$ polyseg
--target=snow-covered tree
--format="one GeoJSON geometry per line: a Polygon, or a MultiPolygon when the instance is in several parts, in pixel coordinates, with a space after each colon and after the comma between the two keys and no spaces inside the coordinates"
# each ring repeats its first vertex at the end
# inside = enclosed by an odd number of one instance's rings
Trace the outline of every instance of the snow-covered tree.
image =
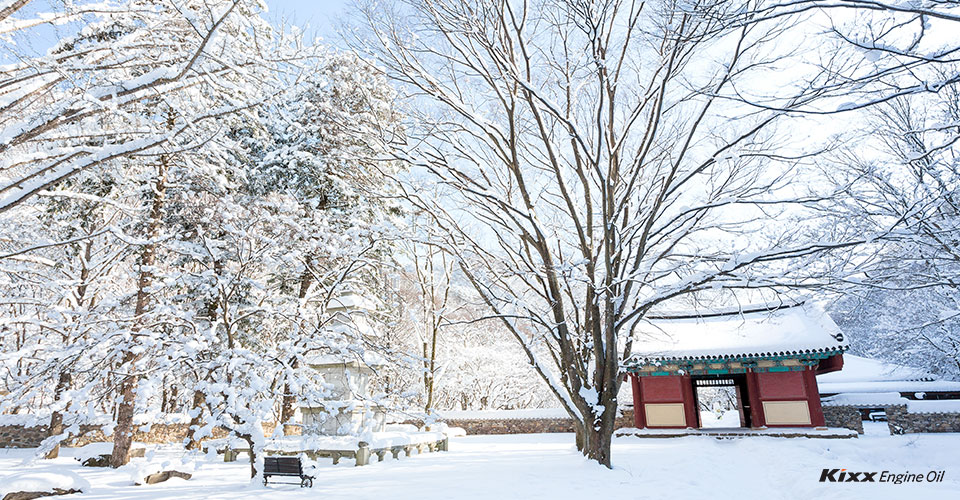
{"type": "Polygon", "coordinates": [[[9,281],[1,288],[3,300],[19,306],[23,314],[24,293],[38,300],[30,314],[10,315],[8,324],[31,328],[30,335],[7,354],[27,361],[28,366],[6,384],[12,403],[46,408],[51,411],[49,456],[55,458],[65,416],[71,421],[96,410],[111,411],[109,398],[105,397],[108,374],[112,366],[108,357],[94,355],[104,333],[120,327],[117,322],[133,284],[118,271],[134,251],[127,234],[136,208],[117,196],[124,188],[121,172],[111,168],[97,175],[81,174],[64,183],[55,191],[43,192],[39,201],[16,209],[2,220],[19,228],[3,245],[10,250],[0,261],[0,269],[9,281]],[[13,283],[29,276],[29,280],[18,286],[13,283]]]}
{"type": "MultiPolygon", "coordinates": [[[[4,319],[2,412],[53,409],[50,448],[78,429],[61,429],[94,412],[115,414],[113,466],[126,463],[136,418],[177,406],[191,413],[191,445],[219,424],[252,444],[254,474],[264,440],[261,424],[276,419],[277,394],[286,394],[280,414],[285,423],[298,402],[322,399],[324,385],[302,360],[313,352],[356,353],[372,347],[351,333],[328,328],[327,304],[346,284],[370,281],[375,265],[388,258],[392,215],[398,213],[385,180],[397,167],[377,155],[398,131],[390,87],[357,58],[302,44],[259,18],[258,1],[135,1],[109,3],[69,3],[61,12],[39,16],[37,22],[64,22],[66,33],[46,55],[13,54],[21,62],[5,68],[3,87],[9,91],[0,112],[4,140],[2,242],[3,305],[16,314],[4,319]]],[[[30,24],[15,17],[24,1],[3,7],[0,22],[15,32],[30,24]]]]}
{"type": "Polygon", "coordinates": [[[531,368],[521,348],[517,346],[509,331],[497,320],[476,321],[484,315],[485,306],[464,276],[456,268],[450,257],[430,242],[429,228],[411,224],[409,228],[419,228],[419,236],[410,238],[403,246],[406,268],[395,274],[393,291],[396,295],[394,319],[385,340],[390,349],[399,354],[402,361],[389,366],[383,378],[383,389],[394,397],[396,405],[430,421],[432,414],[454,409],[473,410],[551,407],[556,405],[555,398],[531,368]]]}
{"type": "MultiPolygon", "coordinates": [[[[960,84],[960,74],[956,66],[960,42],[955,35],[960,24],[960,4],[952,0],[936,0],[913,2],[895,2],[884,0],[798,0],[786,1],[755,2],[752,8],[743,9],[734,24],[741,25],[786,19],[797,14],[806,14],[809,21],[823,26],[823,47],[832,47],[825,56],[815,60],[818,65],[843,76],[841,80],[821,89],[824,93],[843,97],[842,108],[847,110],[864,109],[908,95],[932,93],[960,84]]],[[[823,113],[831,110],[808,107],[805,111],[823,113]]]]}
{"type": "Polygon", "coordinates": [[[898,98],[871,110],[863,137],[830,164],[838,184],[848,186],[849,195],[839,200],[837,210],[844,215],[845,223],[867,232],[900,220],[899,228],[861,251],[861,257],[872,265],[845,289],[847,293],[832,309],[839,322],[856,339],[852,348],[864,354],[922,367],[949,378],[960,378],[960,293],[957,278],[960,273],[960,152],[956,146],[960,134],[960,89],[950,85],[936,94],[918,94],[898,98]]]}
{"type": "Polygon", "coordinates": [[[283,36],[257,15],[262,5],[256,0],[175,1],[111,0],[66,2],[57,10],[46,12],[40,1],[8,1],[0,9],[0,34],[6,41],[4,58],[15,61],[0,69],[0,152],[5,160],[0,167],[0,211],[4,211],[67,178],[115,159],[195,147],[207,140],[216,120],[259,105],[276,90],[262,70],[296,62],[301,56],[283,36]],[[19,38],[31,36],[42,25],[58,26],[66,34],[40,55],[23,50],[31,45],[15,43],[19,38]],[[179,111],[165,120],[135,111],[159,103],[179,111]],[[213,107],[195,106],[194,97],[214,93],[233,97],[213,107]]]}
{"type": "MultiPolygon", "coordinates": [[[[275,105],[260,112],[264,122],[269,124],[266,140],[250,138],[246,144],[255,160],[249,179],[249,188],[255,193],[277,197],[301,215],[296,221],[300,229],[278,240],[285,247],[288,264],[276,278],[295,294],[301,305],[294,315],[301,330],[312,331],[319,327],[315,307],[323,308],[347,280],[360,289],[356,291],[373,295],[384,267],[390,265],[392,240],[396,238],[393,221],[401,212],[393,199],[391,176],[395,174],[398,164],[384,159],[384,148],[399,135],[399,116],[393,106],[394,92],[383,77],[367,70],[365,63],[353,54],[333,53],[303,84],[287,94],[275,105]]],[[[281,422],[289,422],[294,415],[296,396],[286,385],[281,407],[281,422]]]]}
{"type": "Polygon", "coordinates": [[[610,441],[617,411],[621,361],[633,351],[633,329],[651,310],[672,299],[708,288],[746,288],[800,283],[813,271],[812,256],[853,241],[821,241],[801,206],[822,200],[828,193],[809,192],[794,182],[798,162],[815,151],[800,149],[787,138],[787,114],[820,98],[839,78],[830,72],[791,73],[788,80],[770,77],[786,67],[805,68],[790,57],[805,40],[788,36],[790,20],[743,25],[740,12],[757,7],[753,2],[637,2],[623,0],[515,2],[495,0],[449,1],[407,1],[393,8],[378,4],[365,10],[368,29],[361,41],[405,94],[412,123],[406,148],[395,153],[414,167],[415,176],[405,195],[447,235],[445,247],[490,309],[526,351],[529,361],[576,423],[579,448],[590,458],[610,466],[610,441]],[[783,91],[759,105],[749,105],[751,95],[765,95],[769,86],[783,91]],[[780,215],[780,225],[763,224],[780,215]]]}

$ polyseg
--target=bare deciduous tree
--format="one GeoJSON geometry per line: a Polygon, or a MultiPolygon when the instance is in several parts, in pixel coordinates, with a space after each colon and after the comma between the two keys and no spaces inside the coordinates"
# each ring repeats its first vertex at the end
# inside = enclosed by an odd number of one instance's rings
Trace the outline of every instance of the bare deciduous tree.
{"type": "Polygon", "coordinates": [[[740,24],[742,10],[756,8],[753,3],[593,0],[507,1],[412,0],[364,10],[368,31],[359,39],[409,99],[412,124],[407,147],[397,150],[415,172],[405,194],[412,204],[430,215],[447,236],[446,249],[492,311],[524,348],[529,361],[576,423],[578,446],[587,456],[609,466],[622,362],[634,350],[633,329],[653,309],[672,299],[710,288],[748,288],[800,283],[814,254],[851,245],[853,241],[818,241],[803,217],[791,218],[785,208],[821,202],[823,197],[791,184],[798,163],[814,152],[791,147],[781,123],[790,111],[812,103],[833,88],[833,75],[815,72],[791,83],[791,95],[759,108],[744,104],[743,93],[789,63],[790,52],[780,40],[792,25],[783,18],[767,24],[740,24]],[[763,224],[779,214],[786,224],[763,224]]]}
{"type": "Polygon", "coordinates": [[[894,219],[903,219],[902,228],[860,251],[874,254],[868,272],[852,283],[834,309],[842,325],[861,336],[855,347],[862,353],[925,368],[946,377],[955,378],[960,374],[960,337],[956,333],[960,318],[960,283],[957,279],[960,268],[960,152],[956,146],[960,133],[960,89],[953,85],[936,93],[901,97],[874,108],[868,113],[862,141],[832,159],[831,168],[837,184],[850,186],[850,196],[837,200],[836,210],[844,215],[845,223],[868,232],[894,219]]]}
{"type": "Polygon", "coordinates": [[[434,408],[434,396],[438,367],[437,363],[438,345],[441,330],[448,321],[453,263],[448,258],[447,254],[432,245],[423,245],[412,242],[410,252],[413,259],[414,272],[418,294],[419,309],[415,329],[421,343],[424,398],[424,411],[428,420],[434,408]]]}
{"type": "MultiPolygon", "coordinates": [[[[839,44],[821,62],[827,70],[842,77],[823,87],[822,92],[843,99],[839,107],[844,110],[864,109],[908,95],[938,92],[943,89],[960,83],[960,73],[956,64],[960,59],[960,42],[955,35],[960,25],[960,3],[955,0],[935,0],[927,2],[892,2],[884,0],[799,0],[787,1],[758,2],[754,8],[744,10],[733,24],[746,25],[789,18],[803,13],[811,23],[820,24],[839,44]]],[[[802,110],[807,113],[833,113],[834,109],[809,107],[802,110]]]]}

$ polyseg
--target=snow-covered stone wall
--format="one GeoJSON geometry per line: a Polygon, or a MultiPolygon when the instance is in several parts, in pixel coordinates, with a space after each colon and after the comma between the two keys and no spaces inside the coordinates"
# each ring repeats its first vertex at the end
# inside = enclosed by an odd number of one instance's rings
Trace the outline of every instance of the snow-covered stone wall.
{"type": "Polygon", "coordinates": [[[960,412],[917,412],[909,411],[908,405],[894,405],[885,407],[888,420],[888,425],[892,434],[921,433],[960,432],[960,412]]]}
{"type": "MultiPolygon", "coordinates": [[[[486,412],[473,412],[468,415],[443,418],[443,422],[452,427],[459,427],[464,429],[468,435],[485,434],[516,434],[539,433],[557,433],[574,432],[574,425],[572,419],[553,414],[550,410],[531,410],[529,415],[514,415],[515,411],[498,412],[494,411],[486,412]]],[[[617,419],[616,428],[627,428],[634,427],[633,410],[628,408],[622,410],[622,414],[617,419]]],[[[422,426],[424,422],[413,420],[404,422],[422,426]]]]}
{"type": "MultiPolygon", "coordinates": [[[[25,448],[38,446],[43,439],[47,437],[47,425],[34,425],[10,424],[0,426],[0,448],[25,448]]],[[[134,441],[145,443],[159,444],[185,441],[188,435],[189,423],[163,423],[138,426],[134,436],[134,441]]],[[[113,439],[103,432],[102,425],[85,424],[79,426],[80,435],[65,442],[68,446],[82,446],[96,442],[108,442],[113,439]]],[[[227,436],[228,432],[225,428],[213,428],[211,438],[223,438],[227,436]]],[[[272,434],[276,424],[266,423],[262,425],[266,435],[272,434]]]]}
{"type": "MultiPolygon", "coordinates": [[[[960,404],[960,401],[910,401],[905,404],[879,405],[884,409],[891,434],[955,432],[960,432],[960,412],[954,411],[939,411],[953,409],[953,405],[960,404]]],[[[862,434],[863,430],[861,418],[861,409],[867,405],[846,405],[824,404],[823,409],[827,427],[840,427],[856,430],[862,434]]]]}
{"type": "Polygon", "coordinates": [[[863,435],[863,428],[861,414],[858,408],[854,406],[828,405],[823,405],[822,409],[827,427],[836,428],[845,428],[854,430],[863,435]]]}

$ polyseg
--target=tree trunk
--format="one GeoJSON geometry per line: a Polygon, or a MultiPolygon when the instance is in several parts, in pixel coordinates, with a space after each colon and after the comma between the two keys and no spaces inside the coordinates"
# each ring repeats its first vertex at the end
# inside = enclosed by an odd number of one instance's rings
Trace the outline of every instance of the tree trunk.
{"type": "MultiPolygon", "coordinates": [[[[154,195],[147,232],[147,242],[141,255],[134,316],[134,343],[137,331],[142,327],[143,315],[149,310],[149,288],[154,280],[153,268],[156,260],[157,244],[155,240],[158,236],[162,221],[167,170],[167,156],[161,156],[154,188],[154,195]]],[[[120,368],[127,371],[120,385],[120,400],[117,411],[116,425],[114,432],[114,443],[111,459],[111,466],[117,468],[129,462],[129,451],[132,444],[136,393],[139,378],[136,372],[135,362],[142,356],[133,350],[125,350],[120,368]]]]}
{"type": "Polygon", "coordinates": [[[162,384],[161,395],[161,413],[167,413],[168,401],[167,376],[163,376],[161,384],[162,384]]]}
{"type": "Polygon", "coordinates": [[[577,422],[575,427],[578,450],[582,452],[584,456],[597,462],[609,468],[611,467],[611,445],[615,422],[616,407],[611,411],[605,411],[597,424],[590,422],[585,424],[577,422]]]}
{"type": "MultiPolygon", "coordinates": [[[[91,261],[92,255],[93,240],[88,240],[83,247],[83,257],[80,261],[80,279],[74,295],[75,306],[78,310],[85,307],[92,307],[94,302],[92,298],[85,304],[86,294],[90,271],[87,263],[91,261]]],[[[55,390],[54,401],[60,401],[65,391],[69,389],[72,382],[72,374],[67,370],[63,370],[60,374],[55,390]]],[[[63,414],[59,410],[52,413],[48,432],[48,438],[63,433],[63,414]]],[[[58,457],[60,449],[59,441],[46,455],[46,459],[53,459],[58,457]]],[[[68,344],[72,339],[68,336],[64,336],[63,341],[68,344]]],[[[65,408],[69,408],[69,402],[65,408]]]]}
{"type": "MultiPolygon", "coordinates": [[[[294,420],[297,399],[295,394],[293,394],[292,389],[289,383],[284,383],[284,394],[282,400],[280,421],[283,426],[283,432],[286,436],[299,434],[299,426],[289,423],[294,420]]],[[[299,361],[294,358],[292,365],[294,369],[299,368],[299,361]]]]}
{"type": "Polygon", "coordinates": [[[256,477],[257,473],[257,452],[254,441],[251,435],[247,434],[242,434],[238,436],[243,439],[247,444],[249,449],[250,469],[250,477],[252,478],[256,477]]]}
{"type": "Polygon", "coordinates": [[[583,453],[584,451],[584,431],[583,426],[576,422],[574,426],[575,434],[575,441],[577,450],[583,453]]]}
{"type": "MultiPolygon", "coordinates": [[[[111,458],[111,467],[117,468],[129,462],[129,451],[131,447],[133,438],[133,421],[135,406],[136,389],[138,380],[134,372],[124,376],[120,391],[121,398],[118,408],[113,439],[113,448],[111,458]]],[[[138,356],[128,350],[124,355],[122,366],[129,370],[133,371],[133,365],[138,356]]]]}
{"type": "Polygon", "coordinates": [[[584,434],[586,438],[585,440],[583,452],[587,458],[594,460],[607,467],[611,467],[611,450],[612,432],[605,432],[592,427],[587,427],[584,434]]]}
{"type": "Polygon", "coordinates": [[[189,439],[186,447],[187,449],[198,450],[201,448],[201,440],[197,436],[197,432],[202,422],[203,406],[205,403],[205,396],[203,392],[196,389],[194,392],[191,411],[196,411],[196,415],[191,418],[190,425],[188,432],[189,439]]]}
{"type": "MultiPolygon", "coordinates": [[[[281,404],[281,412],[280,421],[283,426],[284,435],[293,435],[297,433],[298,427],[294,425],[288,425],[288,422],[292,421],[295,416],[297,395],[293,394],[289,383],[285,383],[281,404]]],[[[306,297],[313,282],[313,275],[309,270],[310,263],[313,259],[312,255],[308,255],[306,264],[302,274],[298,295],[298,299],[302,302],[306,297]]],[[[299,361],[295,358],[292,362],[293,369],[299,368],[299,361]]]]}
{"type": "MultiPolygon", "coordinates": [[[[432,327],[430,347],[429,352],[428,363],[425,362],[426,374],[425,385],[427,396],[425,407],[425,411],[428,416],[433,410],[436,367],[437,347],[439,328],[439,319],[431,319],[432,327]]],[[[426,350],[428,344],[424,343],[424,349],[426,350]]]]}
{"type": "Polygon", "coordinates": [[[175,385],[170,388],[167,406],[166,413],[172,413],[176,412],[178,406],[179,394],[179,386],[175,385]]]}
{"type": "MultiPolygon", "coordinates": [[[[47,434],[48,438],[63,433],[63,414],[58,410],[52,413],[47,434]]],[[[55,391],[55,401],[61,400],[63,392],[69,388],[72,378],[69,372],[65,371],[60,374],[55,391]]],[[[58,441],[54,446],[45,456],[46,459],[53,459],[58,457],[60,449],[60,444],[58,441]]]]}

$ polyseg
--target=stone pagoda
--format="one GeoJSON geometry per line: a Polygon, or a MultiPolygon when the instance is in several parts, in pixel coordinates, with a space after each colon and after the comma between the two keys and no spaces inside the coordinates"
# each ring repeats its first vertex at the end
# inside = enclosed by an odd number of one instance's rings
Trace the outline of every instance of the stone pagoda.
{"type": "MultiPolygon", "coordinates": [[[[372,402],[370,396],[370,384],[376,369],[383,362],[371,352],[361,356],[352,356],[340,354],[322,354],[307,359],[308,365],[322,375],[326,383],[332,386],[330,397],[319,404],[304,406],[300,408],[304,433],[326,435],[359,435],[368,431],[383,431],[386,414],[383,407],[372,402]]],[[[370,313],[376,309],[374,303],[351,288],[330,301],[328,311],[332,316],[329,328],[335,331],[341,331],[367,338],[374,338],[378,336],[369,319],[370,313]]]]}

